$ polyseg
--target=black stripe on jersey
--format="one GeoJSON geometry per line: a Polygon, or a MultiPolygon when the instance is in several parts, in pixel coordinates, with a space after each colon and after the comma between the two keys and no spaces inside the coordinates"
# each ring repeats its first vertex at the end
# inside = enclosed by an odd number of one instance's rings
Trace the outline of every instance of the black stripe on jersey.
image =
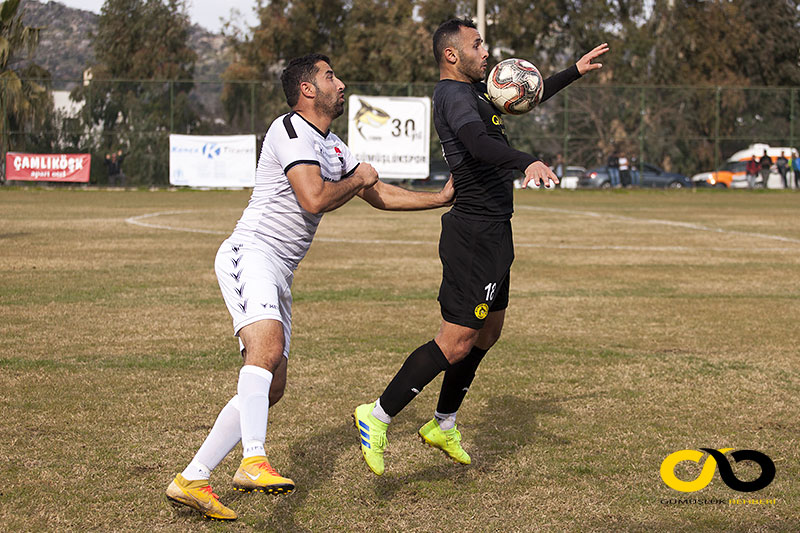
{"type": "Polygon", "coordinates": [[[284,116],[283,123],[285,128],[290,139],[298,138],[296,131],[291,123],[291,117],[295,114],[294,111],[284,116]]]}
{"type": "Polygon", "coordinates": [[[288,173],[289,170],[295,166],[303,164],[321,166],[319,161],[315,160],[300,160],[293,162],[288,165],[284,168],[284,174],[288,173]]]}
{"type": "Polygon", "coordinates": [[[348,172],[342,176],[342,179],[346,178],[352,175],[358,167],[360,164],[361,163],[357,163],[357,165],[352,169],[348,172]]]}

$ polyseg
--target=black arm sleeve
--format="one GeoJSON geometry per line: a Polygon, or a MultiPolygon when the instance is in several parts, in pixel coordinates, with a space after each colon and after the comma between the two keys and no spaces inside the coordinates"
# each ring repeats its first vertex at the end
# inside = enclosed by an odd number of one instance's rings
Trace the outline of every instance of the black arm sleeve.
{"type": "Polygon", "coordinates": [[[575,64],[570,67],[551,76],[544,80],[544,89],[542,98],[540,103],[544,102],[568,85],[581,77],[576,64],[575,64]]]}
{"type": "Polygon", "coordinates": [[[459,139],[474,158],[482,162],[505,169],[513,169],[524,171],[527,167],[538,159],[524,152],[519,151],[489,136],[483,122],[475,121],[466,124],[458,130],[457,135],[459,139]]]}

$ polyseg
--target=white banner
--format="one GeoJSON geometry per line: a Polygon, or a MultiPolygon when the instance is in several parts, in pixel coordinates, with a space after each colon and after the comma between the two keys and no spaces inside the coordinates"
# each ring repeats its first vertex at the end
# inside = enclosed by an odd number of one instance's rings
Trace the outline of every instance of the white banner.
{"type": "Polygon", "coordinates": [[[349,119],[348,146],[358,160],[369,163],[375,167],[381,178],[396,179],[425,179],[429,174],[431,100],[427,97],[386,97],[351,95],[349,99],[349,119]]]}
{"type": "Polygon", "coordinates": [[[170,134],[170,185],[182,186],[220,188],[231,187],[253,187],[255,183],[256,157],[256,135],[207,136],[181,135],[170,134]]]}

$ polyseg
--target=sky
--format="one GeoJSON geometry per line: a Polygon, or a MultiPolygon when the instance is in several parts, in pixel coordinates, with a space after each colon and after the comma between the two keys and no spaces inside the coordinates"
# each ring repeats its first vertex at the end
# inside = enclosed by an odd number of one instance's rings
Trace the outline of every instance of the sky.
{"type": "MultiPolygon", "coordinates": [[[[256,4],[256,0],[186,0],[191,21],[198,24],[215,33],[219,33],[222,25],[220,18],[229,19],[231,9],[237,9],[241,14],[243,18],[235,25],[244,29],[255,24],[255,16],[253,9],[256,4]]],[[[54,0],[68,6],[94,12],[98,14],[105,0],[54,0]]]]}

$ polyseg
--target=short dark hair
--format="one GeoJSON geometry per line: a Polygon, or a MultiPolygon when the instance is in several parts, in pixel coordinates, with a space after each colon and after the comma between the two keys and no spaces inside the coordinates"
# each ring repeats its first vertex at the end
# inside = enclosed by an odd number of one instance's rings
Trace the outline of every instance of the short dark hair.
{"type": "Polygon", "coordinates": [[[434,33],[433,38],[433,54],[437,65],[441,63],[444,49],[452,45],[453,38],[459,34],[461,27],[464,27],[477,29],[475,23],[470,19],[466,17],[462,19],[451,19],[441,24],[434,33]]]}
{"type": "Polygon", "coordinates": [[[317,53],[307,54],[307,55],[290,60],[281,75],[281,81],[287,103],[290,107],[294,107],[298,103],[300,94],[300,83],[305,82],[314,83],[314,78],[318,72],[317,63],[321,61],[331,64],[330,60],[327,56],[317,53]]]}

